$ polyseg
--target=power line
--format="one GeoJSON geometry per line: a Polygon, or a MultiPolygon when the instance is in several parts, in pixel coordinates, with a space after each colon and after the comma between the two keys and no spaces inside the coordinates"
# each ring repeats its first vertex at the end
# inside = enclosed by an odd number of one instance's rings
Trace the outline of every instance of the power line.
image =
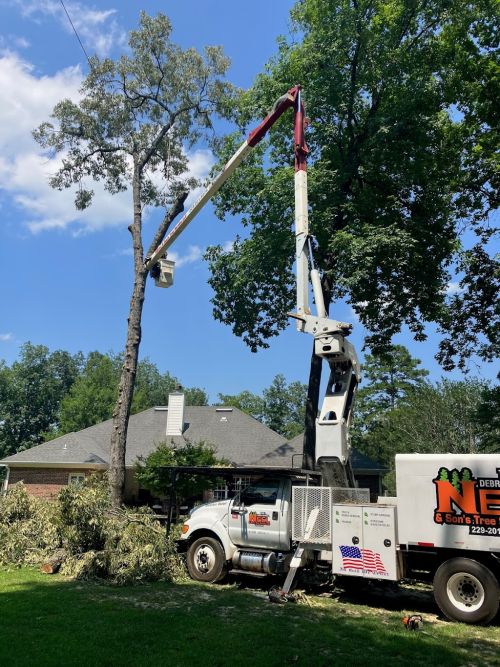
{"type": "Polygon", "coordinates": [[[87,53],[83,44],[74,25],[68,12],[64,4],[63,0],[60,0],[60,2],[72,28],[78,41],[85,56],[88,62],[90,67],[92,67],[88,53],[87,53]]]}

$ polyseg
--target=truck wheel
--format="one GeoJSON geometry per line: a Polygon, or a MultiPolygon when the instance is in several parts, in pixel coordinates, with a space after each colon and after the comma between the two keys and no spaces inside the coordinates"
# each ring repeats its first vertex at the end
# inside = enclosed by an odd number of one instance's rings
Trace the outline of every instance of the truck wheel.
{"type": "Polygon", "coordinates": [[[209,537],[203,537],[194,541],[190,546],[187,553],[187,566],[190,575],[194,580],[213,583],[222,580],[226,573],[226,561],[224,551],[221,544],[217,539],[209,537]]]}
{"type": "Polygon", "coordinates": [[[492,620],[498,612],[500,591],[498,581],[492,572],[484,565],[474,560],[466,558],[453,558],[441,564],[434,577],[434,596],[437,604],[447,618],[461,622],[485,624],[492,620]]]}

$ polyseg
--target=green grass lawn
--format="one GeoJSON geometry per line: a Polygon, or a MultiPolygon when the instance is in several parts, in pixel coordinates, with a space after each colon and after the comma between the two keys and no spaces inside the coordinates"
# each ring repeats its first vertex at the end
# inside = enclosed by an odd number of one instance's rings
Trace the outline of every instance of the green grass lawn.
{"type": "Polygon", "coordinates": [[[21,665],[79,665],[222,666],[270,667],[294,664],[318,666],[365,665],[389,667],[407,665],[445,666],[500,665],[500,628],[498,624],[485,628],[472,627],[440,620],[426,592],[387,596],[364,593],[351,596],[308,598],[300,604],[274,605],[266,601],[265,588],[243,589],[234,586],[212,586],[190,582],[179,585],[159,583],[130,587],[119,587],[71,580],[58,575],[48,576],[29,569],[0,570],[0,666],[5,667],[21,665]],[[401,621],[405,611],[424,613],[425,624],[422,632],[407,632],[401,621]]]}

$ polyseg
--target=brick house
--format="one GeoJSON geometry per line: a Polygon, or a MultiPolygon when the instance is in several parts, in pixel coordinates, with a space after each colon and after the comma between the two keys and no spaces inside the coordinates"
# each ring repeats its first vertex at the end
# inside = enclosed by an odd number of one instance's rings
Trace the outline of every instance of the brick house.
{"type": "MultiPolygon", "coordinates": [[[[228,459],[233,465],[242,466],[301,467],[302,436],[298,436],[290,442],[252,417],[236,408],[219,406],[185,406],[183,393],[175,392],[169,396],[169,407],[153,407],[130,417],[127,439],[125,497],[128,502],[140,502],[145,499],[134,477],[134,466],[138,458],[147,456],[162,442],[168,442],[173,447],[181,447],[188,442],[196,443],[204,441],[214,446],[218,457],[228,459]]],[[[93,472],[107,469],[109,461],[109,445],[113,421],[108,420],[77,432],[68,434],[5,458],[0,463],[8,466],[8,486],[23,480],[29,493],[41,497],[50,498],[66,485],[80,480],[93,472]]],[[[366,477],[370,478],[370,488],[379,490],[383,471],[375,462],[363,458],[359,472],[366,487],[366,477]]],[[[354,456],[354,471],[357,476],[356,460],[362,461],[357,452],[354,456]]]]}

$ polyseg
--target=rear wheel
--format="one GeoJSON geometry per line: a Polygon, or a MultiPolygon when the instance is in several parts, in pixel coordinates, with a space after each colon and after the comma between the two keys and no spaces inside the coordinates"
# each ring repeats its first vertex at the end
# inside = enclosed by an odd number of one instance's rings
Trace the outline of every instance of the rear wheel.
{"type": "Polygon", "coordinates": [[[226,561],[223,547],[217,539],[209,537],[203,537],[194,541],[189,548],[187,554],[187,566],[190,575],[194,580],[213,583],[222,580],[226,573],[226,561]]]}
{"type": "Polygon", "coordinates": [[[437,570],[434,579],[434,597],[442,612],[450,619],[468,623],[487,623],[495,617],[499,608],[499,602],[500,590],[498,581],[494,574],[484,565],[474,560],[465,558],[455,558],[444,562],[437,570]]]}

